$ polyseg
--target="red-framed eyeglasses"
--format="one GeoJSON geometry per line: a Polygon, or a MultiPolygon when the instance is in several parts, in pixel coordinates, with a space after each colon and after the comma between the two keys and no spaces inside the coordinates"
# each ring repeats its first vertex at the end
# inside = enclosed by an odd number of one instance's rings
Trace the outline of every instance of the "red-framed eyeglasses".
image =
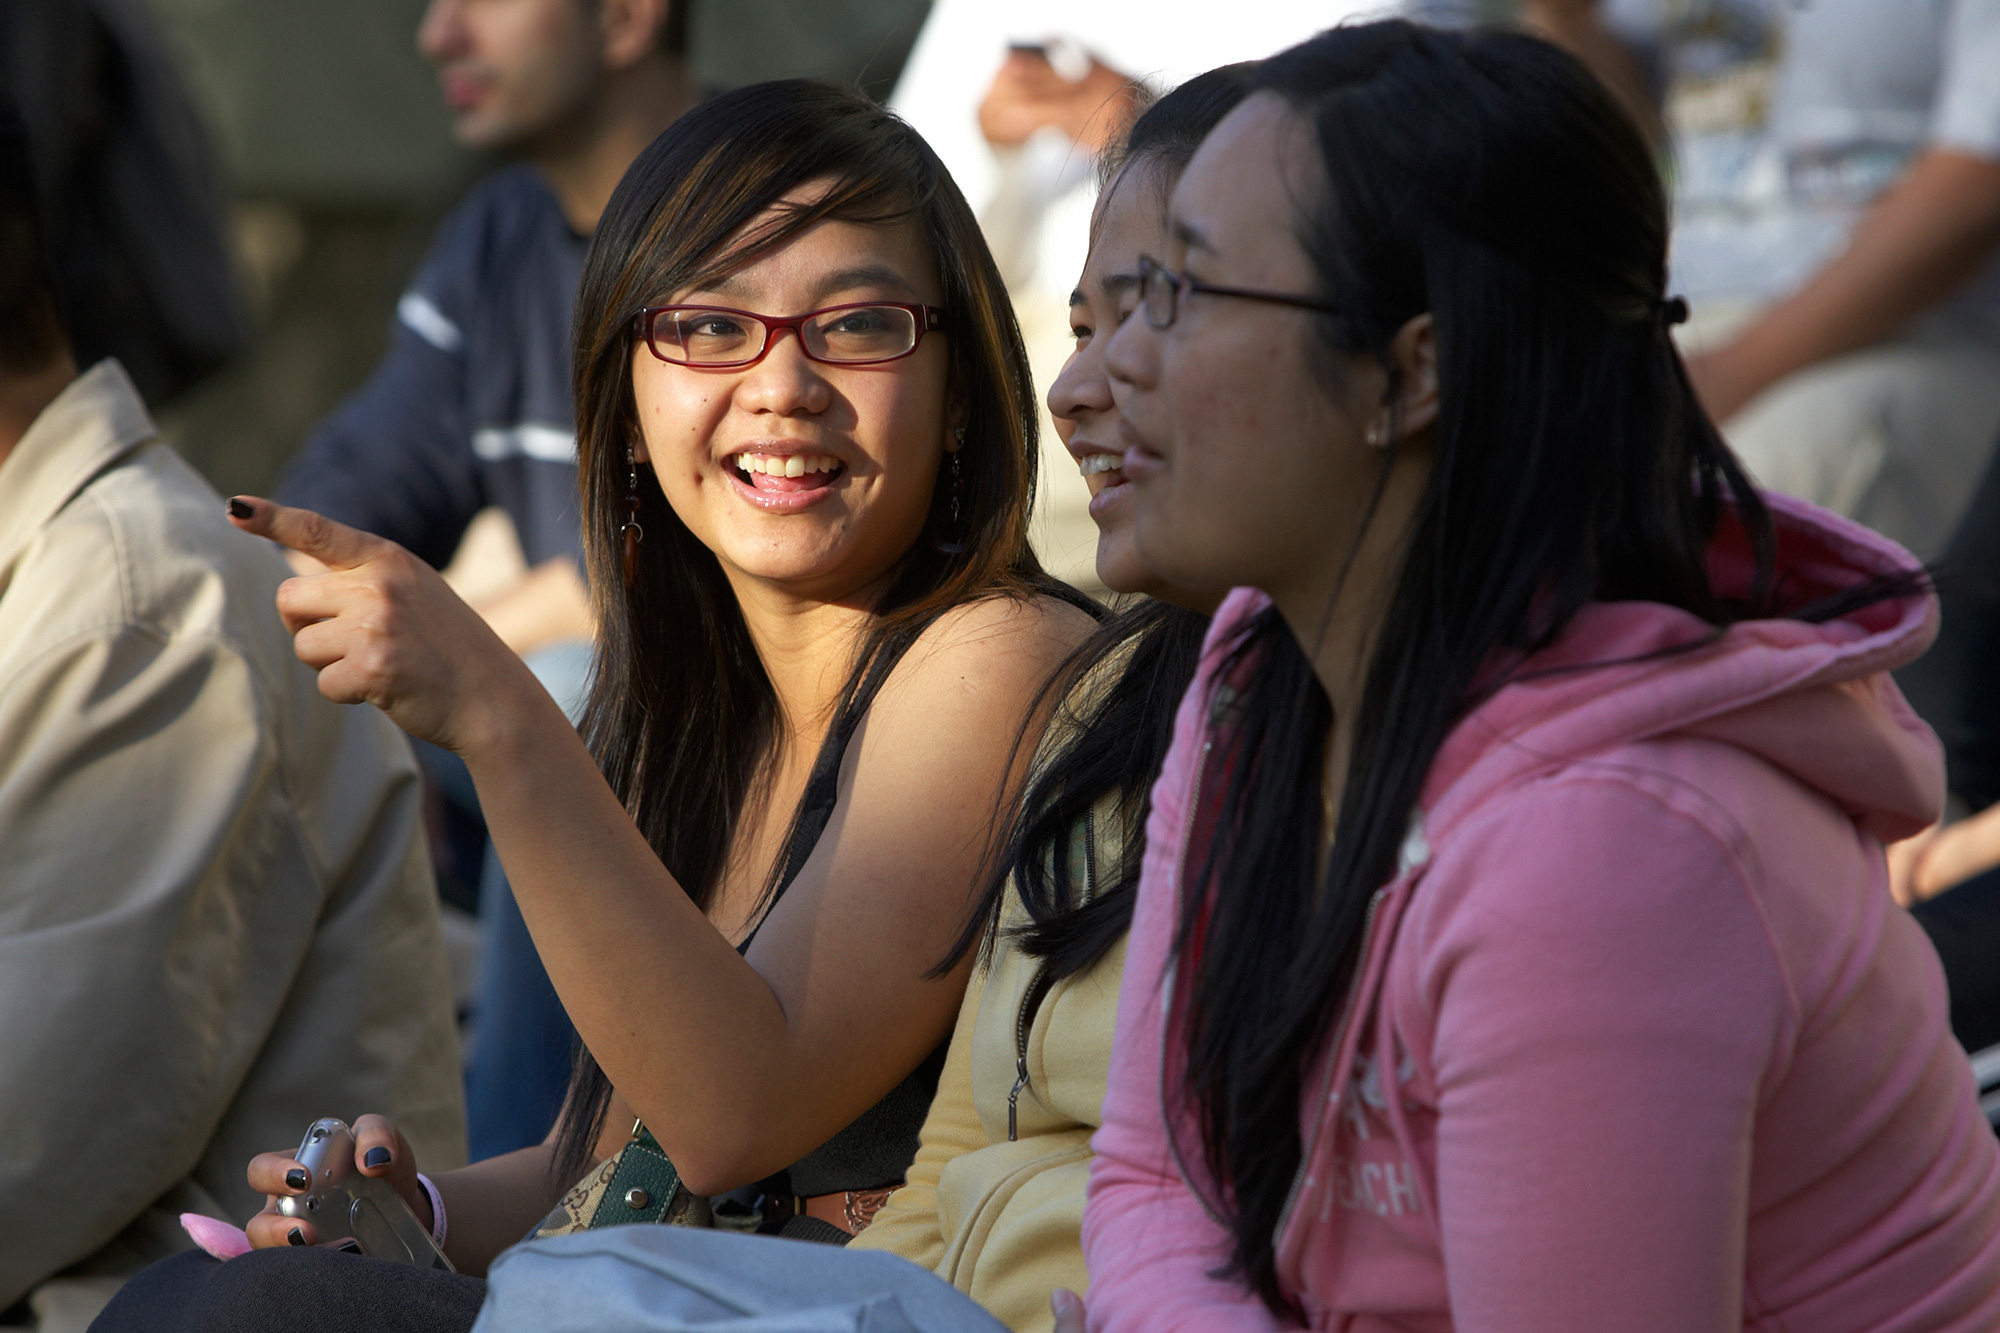
{"type": "Polygon", "coordinates": [[[669,363],[703,369],[729,369],[753,366],[766,355],[777,333],[790,329],[798,338],[802,352],[811,360],[834,365],[871,365],[893,361],[914,353],[926,333],[944,328],[944,310],[929,305],[866,301],[832,306],[791,317],[776,317],[722,307],[675,305],[646,308],[636,316],[637,332],[654,356],[669,363]]]}

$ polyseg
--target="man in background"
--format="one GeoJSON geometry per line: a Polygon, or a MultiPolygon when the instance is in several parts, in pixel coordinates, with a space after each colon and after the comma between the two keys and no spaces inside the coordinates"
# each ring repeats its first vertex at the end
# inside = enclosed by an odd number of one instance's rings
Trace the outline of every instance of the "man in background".
{"type": "Polygon", "coordinates": [[[2000,427],[2000,0],[1816,0],[1811,6],[1756,0],[1705,0],[1670,10],[1661,33],[1673,78],[1667,111],[1677,150],[1674,280],[1693,307],[1690,371],[1705,405],[1760,483],[1825,504],[1898,540],[1924,560],[1937,557],[1975,490],[2000,427]]]}
{"type": "Polygon", "coordinates": [[[192,1211],[239,1223],[263,1205],[244,1180],[253,1154],[295,1144],[315,1118],[391,1111],[426,1161],[462,1161],[465,1136],[455,1035],[433,883],[421,837],[418,775],[403,737],[377,713],[330,704],[296,656],[273,601],[287,570],[275,551],[227,524],[222,499],[161,441],[122,365],[106,358],[79,375],[55,282],[57,243],[36,209],[25,131],[12,110],[0,108],[0,498],[0,1162],[0,1312],[30,1294],[43,1331],[80,1329],[120,1278],[188,1244],[177,1215],[192,1211]]]}
{"type": "MultiPolygon", "coordinates": [[[[528,570],[474,604],[575,718],[586,688],[592,622],[582,577],[569,342],[572,306],[591,232],[630,161],[694,100],[686,59],[688,0],[433,0],[416,35],[420,51],[436,65],[455,136],[464,146],[518,159],[481,182],[445,222],[399,304],[392,344],[368,382],[316,433],[279,485],[278,498],[394,540],[438,567],[450,562],[476,513],[495,506],[510,518],[528,570]]],[[[553,1121],[568,1078],[573,1036],[489,849],[481,890],[482,951],[466,1084],[474,1159],[539,1142],[553,1121]]],[[[470,802],[470,785],[448,755],[426,756],[441,786],[470,802]]]]}

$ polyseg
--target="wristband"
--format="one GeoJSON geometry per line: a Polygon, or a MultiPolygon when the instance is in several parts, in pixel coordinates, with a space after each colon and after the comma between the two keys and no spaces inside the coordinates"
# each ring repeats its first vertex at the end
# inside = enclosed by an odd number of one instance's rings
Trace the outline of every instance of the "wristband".
{"type": "Polygon", "coordinates": [[[430,1178],[422,1173],[418,1173],[417,1180],[427,1196],[433,1212],[433,1221],[431,1227],[431,1236],[434,1243],[442,1250],[447,1234],[447,1217],[444,1203],[440,1192],[430,1178]]]}

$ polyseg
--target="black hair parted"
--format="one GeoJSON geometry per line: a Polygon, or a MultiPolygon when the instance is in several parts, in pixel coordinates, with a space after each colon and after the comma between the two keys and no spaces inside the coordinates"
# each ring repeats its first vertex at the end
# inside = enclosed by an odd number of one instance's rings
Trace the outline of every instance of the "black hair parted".
{"type": "Polygon", "coordinates": [[[1144,107],[1122,140],[1105,150],[1099,165],[1100,180],[1107,189],[1113,186],[1129,166],[1136,164],[1165,168],[1166,179],[1175,181],[1214,126],[1248,94],[1257,70],[1257,62],[1241,62],[1212,69],[1194,76],[1144,107]]]}
{"type": "Polygon", "coordinates": [[[1374,892],[1389,881],[1423,783],[1451,726],[1503,679],[1492,668],[1549,644],[1587,601],[1646,600],[1682,607],[1717,628],[1744,617],[1786,613],[1773,594],[1773,533],[1767,509],[1696,400],[1661,317],[1669,220],[1663,186],[1640,130],[1578,61],[1544,42],[1512,32],[1454,32],[1390,21],[1334,29],[1263,62],[1254,89],[1282,99],[1298,117],[1322,181],[1294,224],[1323,298],[1341,313],[1316,317],[1334,386],[1346,357],[1388,360],[1389,341],[1414,316],[1431,315],[1438,349],[1439,417],[1430,432],[1434,461],[1367,670],[1330,851],[1321,792],[1332,710],[1308,662],[1275,610],[1256,618],[1229,649],[1222,669],[1236,690],[1198,806],[1214,837],[1189,855],[1171,1023],[1187,1054],[1185,1079],[1168,1093],[1201,1130],[1180,1158],[1206,1168],[1200,1187],[1233,1234],[1230,1268],[1276,1311],[1294,1312],[1276,1277],[1274,1247],[1300,1160],[1301,1080],[1338,1022],[1374,892]],[[1739,525],[1758,572],[1747,590],[1712,586],[1704,553],[1723,522],[1739,525]]]}

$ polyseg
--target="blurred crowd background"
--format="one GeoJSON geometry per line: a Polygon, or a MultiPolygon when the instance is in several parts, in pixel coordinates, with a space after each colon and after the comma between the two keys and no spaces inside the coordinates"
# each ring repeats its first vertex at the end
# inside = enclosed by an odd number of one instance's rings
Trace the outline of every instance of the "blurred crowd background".
{"type": "MultiPolygon", "coordinates": [[[[111,162],[98,186],[127,199],[85,212],[127,215],[122,241],[72,241],[75,254],[141,249],[129,271],[97,271],[85,309],[113,310],[135,336],[116,347],[171,441],[222,491],[266,492],[312,428],[365,379],[386,344],[397,299],[446,211],[499,160],[454,145],[433,69],[414,40],[426,0],[14,0],[0,16],[0,55],[56,177],[75,164],[111,162]],[[119,124],[143,106],[144,131],[119,124]]],[[[1202,68],[1275,50],[1344,18],[1397,11],[1448,24],[1526,22],[1585,57],[1658,143],[1676,195],[1675,284],[1693,306],[1689,351],[1722,351],[1764,306],[1799,287],[1844,246],[1863,207],[1905,168],[1923,125],[1833,126],[1878,148],[1841,152],[1805,183],[1786,143],[1834,132],[1826,126],[1762,125],[1774,106],[1782,0],[1277,0],[1219,10],[1191,3],[910,0],[735,0],[689,7],[689,66],[700,94],[792,75],[856,83],[905,114],[936,146],[976,208],[1010,283],[1042,388],[1067,354],[1066,294],[1084,253],[1097,149],[1116,124],[1117,91],[1129,76],[1164,89],[1202,68]]],[[[1052,570],[1095,592],[1090,531],[1076,488],[1044,487],[1036,543],[1052,570]]],[[[1763,478],[1863,519],[1932,560],[1957,515],[1901,516],[1814,476],[1763,478]]],[[[474,528],[456,580],[475,591],[518,577],[504,523],[493,517],[474,528]]],[[[1742,358],[1727,354],[1694,366],[1706,399],[1726,419],[1762,386],[1728,384],[1742,358]]],[[[1887,84],[1940,75],[1891,63],[1880,87],[1836,88],[1830,100],[1862,106],[1910,101],[1887,84]]],[[[1982,424],[2000,404],[1954,382],[1945,396],[1982,424]]],[[[1757,441],[1732,430],[1732,440],[1761,474],[1769,467],[1757,441]]],[[[1872,42],[1860,19],[1835,19],[1817,28],[1872,42]]],[[[1937,60],[1928,36],[1893,58],[1937,60]]],[[[1983,460],[1991,430],[1965,429],[1983,460]]],[[[1979,293],[1978,341],[1992,341],[1979,293]]],[[[1956,470],[1969,494],[1978,459],[1956,470]]],[[[1775,426],[1787,449],[1800,421],[1775,426]]]]}
{"type": "MultiPolygon", "coordinates": [[[[386,345],[396,301],[440,219],[470,183],[497,164],[454,145],[433,69],[414,45],[426,0],[131,0],[69,8],[81,24],[90,12],[150,19],[159,57],[176,73],[219,167],[241,309],[176,311],[206,355],[151,377],[134,368],[168,439],[223,491],[265,492],[312,427],[365,378],[386,345]]],[[[691,14],[691,62],[701,87],[708,92],[777,77],[815,77],[857,82],[879,97],[889,95],[929,10],[928,0],[731,0],[691,14]]],[[[70,86],[93,86],[107,103],[132,73],[102,64],[70,86]]]]}

